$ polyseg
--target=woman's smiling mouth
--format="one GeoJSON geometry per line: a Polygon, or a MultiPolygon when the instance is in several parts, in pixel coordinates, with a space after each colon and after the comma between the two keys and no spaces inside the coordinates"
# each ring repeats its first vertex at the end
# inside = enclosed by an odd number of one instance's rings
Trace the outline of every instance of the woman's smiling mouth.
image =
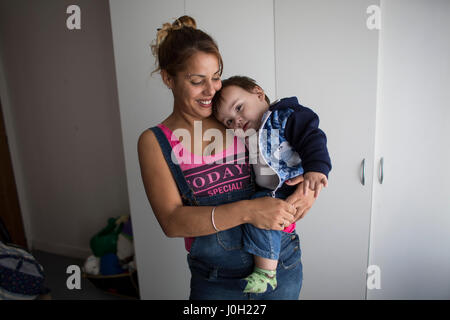
{"type": "Polygon", "coordinates": [[[212,100],[197,100],[197,101],[200,105],[201,106],[205,108],[209,108],[212,107],[212,100]]]}

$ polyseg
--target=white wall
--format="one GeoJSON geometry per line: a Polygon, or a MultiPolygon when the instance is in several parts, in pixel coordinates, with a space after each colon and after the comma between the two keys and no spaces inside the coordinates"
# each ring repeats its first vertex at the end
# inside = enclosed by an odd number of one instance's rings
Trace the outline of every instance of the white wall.
{"type": "Polygon", "coordinates": [[[170,114],[173,103],[171,93],[163,84],[158,74],[150,76],[155,67],[150,45],[156,34],[156,29],[162,25],[168,18],[176,18],[184,13],[184,3],[180,0],[174,0],[157,2],[153,1],[139,0],[128,1],[114,0],[110,2],[111,19],[119,98],[129,195],[141,297],[143,299],[187,299],[188,287],[188,273],[183,239],[169,239],[165,237],[152,211],[143,187],[137,154],[137,143],[139,135],[146,129],[157,124],[170,114]]]}
{"type": "Polygon", "coordinates": [[[0,85],[6,125],[22,214],[27,238],[33,248],[60,254],[85,258],[90,254],[89,241],[93,234],[105,226],[108,218],[129,213],[114,65],[108,3],[104,1],[19,0],[15,1],[1,0],[0,5],[0,40],[3,70],[0,85]],[[82,30],[69,31],[66,27],[66,9],[71,3],[81,6],[82,30]]]}

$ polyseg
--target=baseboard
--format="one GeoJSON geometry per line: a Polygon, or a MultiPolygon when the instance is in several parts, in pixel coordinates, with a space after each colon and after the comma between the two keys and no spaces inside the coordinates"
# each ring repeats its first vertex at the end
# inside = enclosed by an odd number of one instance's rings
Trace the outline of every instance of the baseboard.
{"type": "Polygon", "coordinates": [[[60,255],[74,258],[85,259],[89,256],[93,254],[90,248],[82,248],[68,245],[60,244],[49,243],[41,241],[36,240],[32,240],[31,243],[33,251],[34,249],[46,252],[60,255]]]}

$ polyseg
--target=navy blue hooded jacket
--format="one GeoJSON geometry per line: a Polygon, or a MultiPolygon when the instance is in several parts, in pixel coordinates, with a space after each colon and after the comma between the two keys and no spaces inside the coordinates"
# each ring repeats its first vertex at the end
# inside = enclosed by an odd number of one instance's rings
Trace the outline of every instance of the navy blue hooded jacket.
{"type": "Polygon", "coordinates": [[[277,189],[287,180],[307,172],[318,172],[323,173],[327,177],[332,167],[326,144],[327,140],[325,133],[319,129],[319,117],[310,109],[299,104],[296,97],[291,97],[278,100],[271,104],[268,111],[264,114],[262,124],[260,128],[258,140],[260,151],[270,168],[276,172],[279,178],[279,183],[277,189]]]}

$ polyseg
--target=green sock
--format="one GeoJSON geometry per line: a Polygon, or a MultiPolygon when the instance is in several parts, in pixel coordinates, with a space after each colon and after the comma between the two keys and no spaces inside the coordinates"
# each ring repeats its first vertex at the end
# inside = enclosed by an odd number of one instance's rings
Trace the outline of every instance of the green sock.
{"type": "Polygon", "coordinates": [[[266,292],[269,284],[272,288],[273,291],[277,286],[276,274],[276,270],[266,270],[256,267],[255,266],[253,273],[244,279],[243,280],[247,282],[246,287],[245,285],[244,293],[262,293],[266,292]]]}

